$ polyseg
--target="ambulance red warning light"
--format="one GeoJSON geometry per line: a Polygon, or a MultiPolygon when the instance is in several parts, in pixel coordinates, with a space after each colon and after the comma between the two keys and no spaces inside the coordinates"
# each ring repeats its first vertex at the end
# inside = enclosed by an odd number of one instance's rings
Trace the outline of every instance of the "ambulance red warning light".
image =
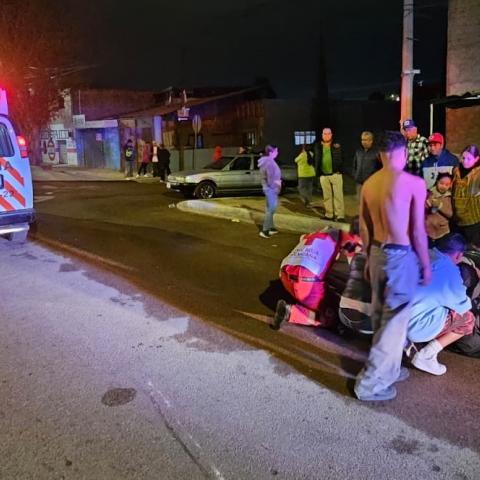
{"type": "Polygon", "coordinates": [[[28,150],[27,143],[24,137],[20,135],[17,135],[17,141],[19,148],[21,156],[21,158],[28,158],[28,150]]]}
{"type": "Polygon", "coordinates": [[[6,90],[1,87],[0,88],[0,114],[7,115],[8,115],[8,105],[7,101],[6,90]]]}
{"type": "Polygon", "coordinates": [[[5,236],[10,240],[19,241],[25,241],[30,223],[34,222],[33,195],[32,180],[28,156],[27,143],[24,137],[16,134],[14,127],[8,115],[8,104],[5,90],[0,87],[0,235],[5,236]]]}

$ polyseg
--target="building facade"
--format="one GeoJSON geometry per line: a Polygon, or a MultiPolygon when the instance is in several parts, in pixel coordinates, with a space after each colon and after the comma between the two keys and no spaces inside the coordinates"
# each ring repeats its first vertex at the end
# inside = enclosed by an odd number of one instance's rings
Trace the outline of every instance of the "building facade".
{"type": "MultiPolygon", "coordinates": [[[[447,95],[463,95],[468,92],[473,93],[480,92],[480,48],[480,0],[449,0],[448,25],[447,81],[447,95]]],[[[480,105],[455,109],[447,107],[446,118],[446,130],[449,148],[452,152],[459,153],[468,144],[475,143],[480,146],[480,105]]]]}
{"type": "Polygon", "coordinates": [[[302,143],[311,143],[316,139],[311,123],[311,102],[307,100],[288,100],[274,99],[269,87],[255,86],[243,88],[198,89],[187,91],[176,88],[169,88],[160,92],[137,92],[113,90],[70,90],[63,93],[64,104],[42,135],[42,163],[57,165],[73,165],[81,167],[123,169],[122,147],[128,139],[133,139],[139,146],[154,141],[164,144],[172,152],[172,167],[181,169],[201,166],[210,161],[214,147],[221,146],[226,154],[236,153],[241,145],[258,152],[268,143],[276,144],[280,150],[280,162],[292,163],[300,148],[302,143]],[[194,128],[194,117],[199,122],[198,128],[194,128]]]}

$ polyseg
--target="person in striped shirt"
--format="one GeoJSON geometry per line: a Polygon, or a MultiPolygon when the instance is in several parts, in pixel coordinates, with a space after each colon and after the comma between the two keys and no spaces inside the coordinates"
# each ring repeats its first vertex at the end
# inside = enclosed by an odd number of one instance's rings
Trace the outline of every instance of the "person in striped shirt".
{"type": "Polygon", "coordinates": [[[408,149],[408,157],[405,169],[408,172],[415,175],[422,176],[422,171],[421,169],[423,161],[429,156],[428,147],[428,143],[427,139],[419,134],[415,122],[411,119],[406,119],[402,125],[403,133],[408,143],[407,147],[408,149]]]}

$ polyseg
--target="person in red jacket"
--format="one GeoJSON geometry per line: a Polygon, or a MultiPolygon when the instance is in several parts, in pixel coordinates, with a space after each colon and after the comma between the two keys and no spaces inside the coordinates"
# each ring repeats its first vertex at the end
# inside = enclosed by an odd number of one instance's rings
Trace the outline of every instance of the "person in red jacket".
{"type": "Polygon", "coordinates": [[[335,317],[327,315],[322,310],[326,292],[325,278],[333,263],[338,257],[340,253],[344,253],[349,261],[357,251],[361,249],[361,241],[358,234],[346,232],[332,228],[328,228],[318,232],[302,235],[298,244],[282,262],[280,270],[280,278],[284,287],[299,303],[290,306],[283,300],[279,300],[271,327],[277,331],[284,321],[303,325],[331,327],[336,321],[335,317]]]}
{"type": "Polygon", "coordinates": [[[217,161],[221,159],[222,157],[222,149],[220,146],[216,146],[213,155],[213,161],[217,161]]]}

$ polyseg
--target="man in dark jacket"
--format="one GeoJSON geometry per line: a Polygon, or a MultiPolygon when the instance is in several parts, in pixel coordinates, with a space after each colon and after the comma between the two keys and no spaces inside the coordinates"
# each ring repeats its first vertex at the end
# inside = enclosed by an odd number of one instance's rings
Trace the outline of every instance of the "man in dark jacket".
{"type": "Polygon", "coordinates": [[[361,135],[361,143],[362,147],[355,152],[353,163],[353,176],[356,183],[356,188],[357,198],[359,201],[361,187],[366,180],[381,167],[378,150],[373,146],[374,140],[373,132],[365,131],[361,135]]]}
{"type": "Polygon", "coordinates": [[[422,175],[427,184],[427,188],[429,189],[433,187],[439,173],[452,173],[454,167],[458,166],[459,162],[457,157],[444,148],[444,138],[442,134],[438,133],[434,133],[428,137],[428,147],[429,155],[423,162],[421,166],[422,175]]]}
{"type": "Polygon", "coordinates": [[[331,128],[324,128],[322,132],[322,139],[321,143],[316,143],[315,148],[316,170],[316,175],[320,180],[320,184],[323,194],[325,213],[325,218],[331,220],[335,218],[339,221],[344,221],[345,216],[344,209],[343,186],[343,162],[341,148],[339,144],[333,143],[333,137],[331,128]]]}
{"type": "Polygon", "coordinates": [[[158,163],[159,173],[161,180],[161,182],[166,180],[166,177],[171,173],[170,168],[170,153],[163,144],[161,144],[158,153],[158,163]]]}
{"type": "Polygon", "coordinates": [[[132,139],[128,139],[125,145],[123,150],[125,161],[125,178],[129,181],[133,176],[134,165],[136,158],[136,150],[133,143],[132,139]]]}

